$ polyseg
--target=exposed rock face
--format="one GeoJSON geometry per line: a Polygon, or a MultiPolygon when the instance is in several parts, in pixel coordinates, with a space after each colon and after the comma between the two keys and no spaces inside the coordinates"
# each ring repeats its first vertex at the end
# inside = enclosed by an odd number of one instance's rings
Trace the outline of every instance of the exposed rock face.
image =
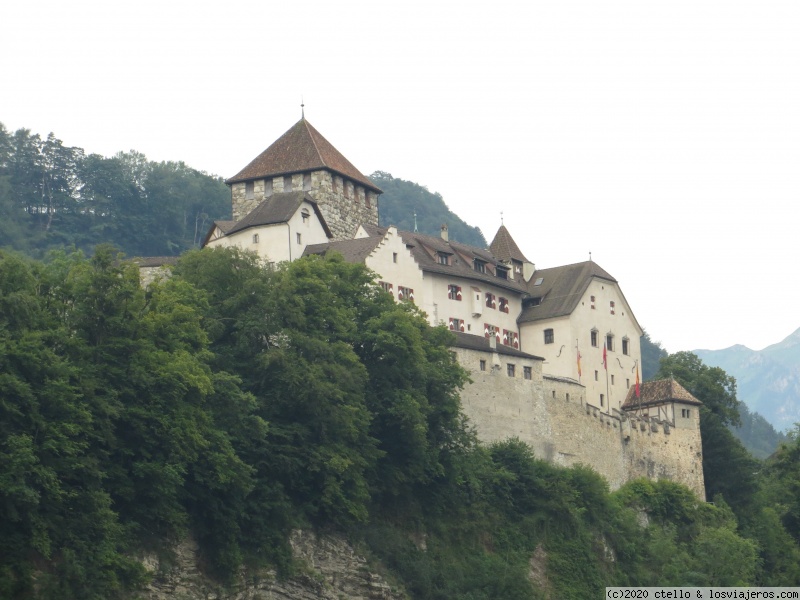
{"type": "Polygon", "coordinates": [[[273,570],[256,575],[242,575],[236,583],[227,589],[203,576],[197,567],[198,547],[192,540],[186,540],[177,547],[174,566],[165,567],[152,557],[145,558],[144,563],[154,574],[153,581],[140,596],[147,600],[341,600],[405,600],[407,595],[393,589],[378,575],[370,571],[366,563],[343,538],[336,536],[316,537],[312,532],[296,531],[290,541],[295,558],[307,565],[306,573],[285,581],[278,581],[273,570]]]}

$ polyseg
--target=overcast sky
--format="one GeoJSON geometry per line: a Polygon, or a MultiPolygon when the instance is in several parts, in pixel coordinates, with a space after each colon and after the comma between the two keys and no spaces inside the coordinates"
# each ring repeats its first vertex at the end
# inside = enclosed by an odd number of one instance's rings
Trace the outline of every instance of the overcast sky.
{"type": "Polygon", "coordinates": [[[528,258],[541,268],[593,259],[618,279],[639,322],[671,352],[743,344],[757,350],[781,340],[800,326],[798,268],[798,202],[800,190],[800,3],[793,0],[669,0],[482,2],[241,2],[11,0],[0,7],[0,121],[11,131],[24,127],[43,135],[53,131],[65,144],[105,155],[135,148],[152,160],[176,160],[230,178],[299,119],[302,96],[308,120],[366,175],[380,169],[440,192],[451,209],[492,239],[501,217],[528,258]]]}

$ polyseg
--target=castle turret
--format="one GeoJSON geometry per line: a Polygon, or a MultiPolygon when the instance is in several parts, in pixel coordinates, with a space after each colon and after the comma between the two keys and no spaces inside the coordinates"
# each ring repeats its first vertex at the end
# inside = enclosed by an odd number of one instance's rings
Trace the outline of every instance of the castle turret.
{"type": "Polygon", "coordinates": [[[378,225],[378,198],[382,191],[365,176],[314,128],[304,117],[238,173],[225,182],[231,187],[233,220],[240,221],[265,199],[276,193],[303,190],[316,201],[335,240],[351,239],[360,224],[378,225]]]}

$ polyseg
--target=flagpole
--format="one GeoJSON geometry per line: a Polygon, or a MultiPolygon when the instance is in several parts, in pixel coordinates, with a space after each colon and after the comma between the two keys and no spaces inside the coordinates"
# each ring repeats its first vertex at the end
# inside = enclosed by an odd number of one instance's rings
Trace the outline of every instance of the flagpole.
{"type": "Polygon", "coordinates": [[[607,394],[608,403],[607,408],[607,414],[610,414],[610,405],[611,403],[610,398],[609,381],[609,377],[607,365],[606,361],[605,368],[606,372],[607,394]]]}

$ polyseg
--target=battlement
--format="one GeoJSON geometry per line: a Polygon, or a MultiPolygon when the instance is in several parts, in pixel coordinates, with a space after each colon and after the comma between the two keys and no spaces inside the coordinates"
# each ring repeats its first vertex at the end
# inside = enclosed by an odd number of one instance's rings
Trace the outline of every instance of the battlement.
{"type": "Polygon", "coordinates": [[[462,392],[462,408],[476,429],[479,439],[489,443],[515,437],[531,445],[538,457],[563,466],[583,464],[591,467],[603,476],[613,490],[635,478],[667,479],[681,483],[693,490],[700,498],[704,498],[700,428],[678,427],[668,420],[611,409],[610,413],[586,402],[586,388],[575,380],[542,374],[542,360],[505,356],[495,353],[459,348],[456,352],[460,364],[469,370],[472,381],[462,392]],[[530,366],[530,380],[522,376],[523,366],[530,366]],[[508,364],[515,364],[513,376],[508,364]]]}

